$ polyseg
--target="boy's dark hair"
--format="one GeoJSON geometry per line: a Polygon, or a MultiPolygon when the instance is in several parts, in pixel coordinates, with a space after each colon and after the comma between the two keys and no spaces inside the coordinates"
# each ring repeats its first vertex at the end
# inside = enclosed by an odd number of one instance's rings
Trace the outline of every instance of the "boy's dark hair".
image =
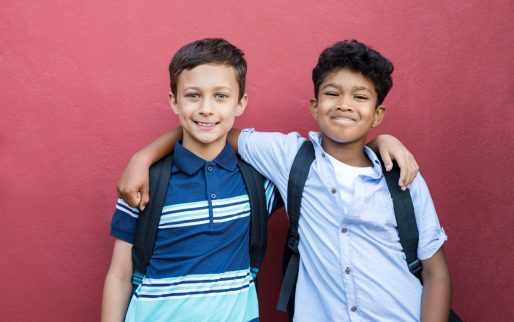
{"type": "Polygon", "coordinates": [[[171,61],[169,66],[170,82],[171,91],[176,97],[177,93],[177,81],[179,76],[183,70],[190,70],[200,65],[207,64],[216,64],[225,65],[233,67],[236,73],[236,77],[239,87],[239,99],[242,98],[245,92],[245,82],[247,67],[243,52],[239,49],[222,38],[206,38],[186,44],[176,52],[171,61]]]}
{"type": "Polygon", "coordinates": [[[312,78],[314,86],[314,93],[317,100],[319,88],[328,74],[339,71],[344,68],[348,68],[353,71],[361,73],[372,80],[377,94],[377,100],[376,107],[382,103],[392,86],[392,80],[391,75],[394,69],[393,64],[379,53],[366,45],[355,40],[345,40],[336,43],[332,46],[325,49],[320,56],[317,64],[313,70],[312,74],[312,78]]]}

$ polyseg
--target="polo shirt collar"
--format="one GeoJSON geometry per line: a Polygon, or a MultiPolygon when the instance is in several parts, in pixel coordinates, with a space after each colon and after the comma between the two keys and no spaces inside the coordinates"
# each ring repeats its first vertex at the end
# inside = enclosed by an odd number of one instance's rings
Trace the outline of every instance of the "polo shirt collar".
{"type": "Polygon", "coordinates": [[[173,159],[173,164],[177,169],[190,175],[194,174],[208,163],[213,163],[229,171],[234,171],[237,166],[237,157],[234,151],[229,144],[225,144],[224,148],[216,158],[212,161],[207,161],[201,158],[182,146],[181,142],[176,142],[174,146],[173,159]]]}

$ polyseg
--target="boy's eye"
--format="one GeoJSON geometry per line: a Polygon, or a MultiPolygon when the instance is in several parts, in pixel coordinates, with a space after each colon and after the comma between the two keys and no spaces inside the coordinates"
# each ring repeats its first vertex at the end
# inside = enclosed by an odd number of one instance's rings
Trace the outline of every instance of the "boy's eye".
{"type": "Polygon", "coordinates": [[[216,99],[221,100],[225,99],[229,96],[227,94],[223,93],[217,93],[215,96],[216,99]]]}
{"type": "Polygon", "coordinates": [[[185,96],[188,98],[197,99],[201,96],[197,93],[186,93],[185,96]]]}
{"type": "Polygon", "coordinates": [[[329,91],[331,92],[325,92],[324,95],[329,96],[338,96],[340,95],[336,92],[335,92],[329,91]]]}
{"type": "Polygon", "coordinates": [[[355,95],[354,98],[358,100],[367,100],[368,98],[367,96],[361,95],[355,95]]]}

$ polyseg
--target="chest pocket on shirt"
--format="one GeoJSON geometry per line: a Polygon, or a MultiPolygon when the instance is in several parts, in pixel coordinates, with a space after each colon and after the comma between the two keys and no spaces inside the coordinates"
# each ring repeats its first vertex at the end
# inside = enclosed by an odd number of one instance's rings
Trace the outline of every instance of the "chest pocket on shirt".
{"type": "Polygon", "coordinates": [[[371,229],[385,233],[385,237],[391,240],[398,240],[397,225],[394,212],[393,202],[388,192],[376,192],[368,202],[369,206],[366,209],[364,219],[371,229]]]}

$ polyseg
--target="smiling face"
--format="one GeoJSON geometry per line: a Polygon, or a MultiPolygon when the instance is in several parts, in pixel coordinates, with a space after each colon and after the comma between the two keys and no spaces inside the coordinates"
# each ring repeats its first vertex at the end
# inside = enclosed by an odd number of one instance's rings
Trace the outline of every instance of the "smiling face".
{"type": "Polygon", "coordinates": [[[377,96],[373,82],[359,72],[355,72],[347,68],[344,68],[335,72],[329,73],[319,87],[318,99],[311,99],[311,112],[318,124],[323,137],[323,148],[326,150],[342,144],[353,144],[362,146],[365,144],[366,136],[370,129],[377,126],[381,123],[386,109],[382,106],[376,107],[377,96]]]}
{"type": "Polygon", "coordinates": [[[174,112],[178,115],[180,123],[183,129],[183,146],[195,154],[207,160],[212,160],[219,154],[225,145],[227,134],[233,126],[236,117],[243,113],[247,103],[247,97],[245,93],[239,101],[238,97],[239,88],[234,68],[229,66],[216,64],[203,64],[192,69],[182,71],[178,78],[177,85],[177,94],[169,93],[170,104],[174,112]]]}

